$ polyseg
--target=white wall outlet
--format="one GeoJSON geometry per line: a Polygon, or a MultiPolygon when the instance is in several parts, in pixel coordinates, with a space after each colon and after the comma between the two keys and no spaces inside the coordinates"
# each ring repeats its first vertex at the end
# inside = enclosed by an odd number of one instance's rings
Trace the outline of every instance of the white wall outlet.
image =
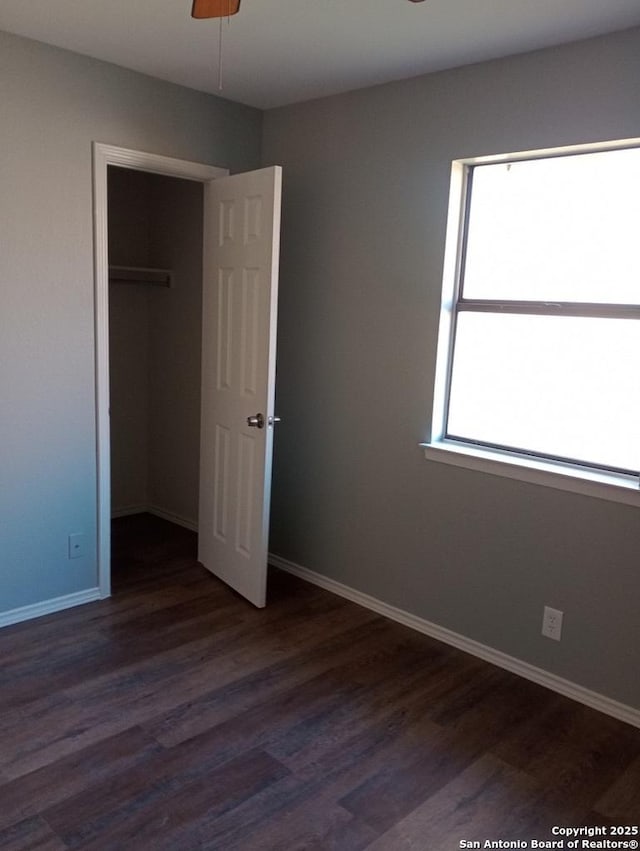
{"type": "Polygon", "coordinates": [[[68,541],[68,555],[69,559],[73,559],[83,557],[86,555],[86,536],[82,533],[69,534],[68,541]]]}
{"type": "Polygon", "coordinates": [[[561,640],[561,636],[563,616],[563,612],[545,605],[543,614],[542,633],[543,636],[559,641],[561,640]]]}

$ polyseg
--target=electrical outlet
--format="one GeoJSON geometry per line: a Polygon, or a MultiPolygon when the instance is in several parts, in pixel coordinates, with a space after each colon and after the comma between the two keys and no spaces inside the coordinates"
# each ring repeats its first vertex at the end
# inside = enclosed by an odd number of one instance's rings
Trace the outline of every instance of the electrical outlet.
{"type": "Polygon", "coordinates": [[[563,612],[545,605],[543,614],[542,631],[543,636],[559,641],[561,640],[561,636],[563,616],[563,612]]]}
{"type": "Polygon", "coordinates": [[[86,555],[86,536],[82,533],[74,533],[68,535],[68,558],[73,559],[83,557],[86,555]]]}

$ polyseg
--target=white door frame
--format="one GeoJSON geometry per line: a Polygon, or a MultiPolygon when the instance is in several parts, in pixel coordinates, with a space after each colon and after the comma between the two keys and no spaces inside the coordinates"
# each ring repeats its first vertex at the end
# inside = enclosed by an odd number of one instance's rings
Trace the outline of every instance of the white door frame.
{"type": "Polygon", "coordinates": [[[206,183],[229,174],[229,169],[93,142],[94,259],[95,287],[95,360],[96,406],[97,555],[98,581],[101,599],[111,595],[111,525],[109,371],[109,294],[108,271],[108,207],[107,180],[108,166],[112,165],[206,183]]]}

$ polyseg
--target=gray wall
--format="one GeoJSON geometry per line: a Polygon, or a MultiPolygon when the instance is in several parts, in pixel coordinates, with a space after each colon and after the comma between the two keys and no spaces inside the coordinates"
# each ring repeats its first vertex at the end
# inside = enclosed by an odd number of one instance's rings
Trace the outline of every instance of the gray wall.
{"type": "Polygon", "coordinates": [[[263,163],[284,166],[284,201],[278,369],[278,412],[284,418],[276,436],[271,549],[286,558],[472,638],[634,706],[640,707],[640,645],[638,628],[640,513],[635,508],[425,461],[417,445],[426,438],[431,404],[450,167],[453,158],[640,136],[640,29],[602,38],[270,111],[264,116],[263,163]],[[544,603],[565,610],[563,641],[558,644],[539,636],[544,603]]]}
{"type": "Polygon", "coordinates": [[[109,167],[109,254],[111,264],[169,269],[172,274],[172,288],[116,282],[110,286],[110,398],[112,510],[116,515],[134,510],[156,509],[197,525],[198,511],[202,298],[203,194],[201,183],[109,167]]]}
{"type": "Polygon", "coordinates": [[[0,612],[96,586],[96,495],[91,141],[97,141],[243,170],[259,165],[261,112],[0,32],[0,612]],[[67,534],[84,531],[89,546],[86,558],[67,559],[67,534]]]}

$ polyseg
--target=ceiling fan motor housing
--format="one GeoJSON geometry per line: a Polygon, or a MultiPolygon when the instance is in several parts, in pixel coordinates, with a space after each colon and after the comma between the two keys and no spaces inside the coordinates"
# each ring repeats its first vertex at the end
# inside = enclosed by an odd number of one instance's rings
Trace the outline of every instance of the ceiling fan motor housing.
{"type": "Polygon", "coordinates": [[[193,0],[192,13],[193,18],[202,19],[228,17],[235,14],[239,11],[240,4],[240,0],[193,0]]]}

